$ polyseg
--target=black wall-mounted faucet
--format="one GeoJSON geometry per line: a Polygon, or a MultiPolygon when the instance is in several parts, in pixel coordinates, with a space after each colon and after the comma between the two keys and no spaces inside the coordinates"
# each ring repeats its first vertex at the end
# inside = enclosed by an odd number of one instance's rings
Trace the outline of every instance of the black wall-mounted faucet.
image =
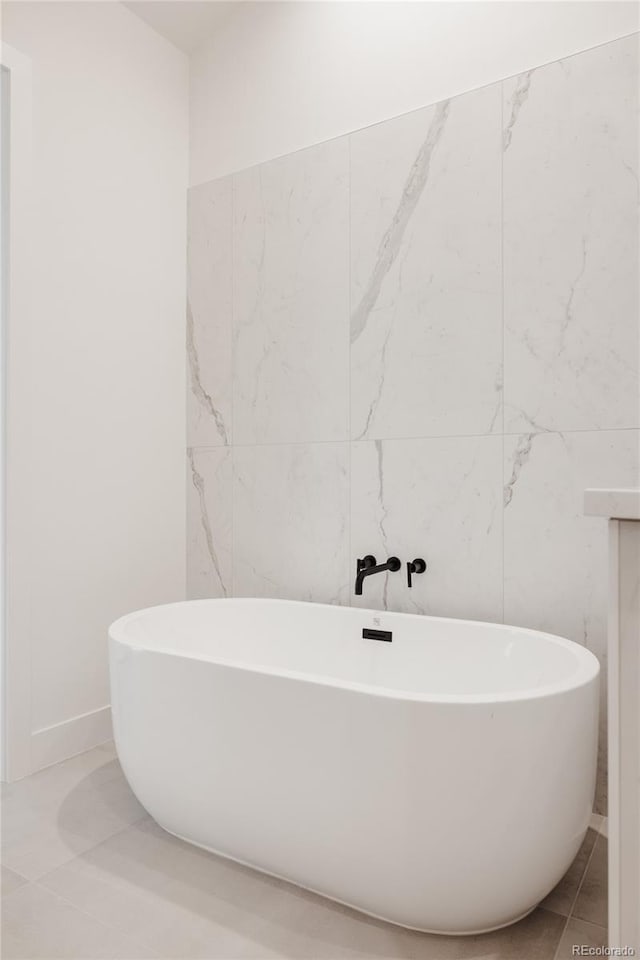
{"type": "Polygon", "coordinates": [[[407,584],[410,589],[412,586],[412,574],[420,574],[425,572],[426,568],[426,562],[421,558],[417,558],[411,562],[407,562],[407,584]]]}
{"type": "Polygon", "coordinates": [[[357,560],[357,572],[355,584],[355,595],[362,595],[362,587],[365,578],[377,573],[387,571],[395,572],[399,570],[401,566],[400,560],[396,557],[390,557],[384,564],[377,564],[375,556],[367,555],[363,558],[357,560]]]}

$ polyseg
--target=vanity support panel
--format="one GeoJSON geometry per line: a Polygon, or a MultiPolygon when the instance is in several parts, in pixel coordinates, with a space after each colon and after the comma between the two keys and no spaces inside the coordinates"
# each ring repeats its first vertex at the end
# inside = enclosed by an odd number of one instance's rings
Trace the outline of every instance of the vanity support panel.
{"type": "Polygon", "coordinates": [[[608,691],[609,717],[609,946],[614,947],[633,947],[640,953],[640,521],[628,519],[609,519],[609,615],[608,634],[609,668],[608,691]]]}

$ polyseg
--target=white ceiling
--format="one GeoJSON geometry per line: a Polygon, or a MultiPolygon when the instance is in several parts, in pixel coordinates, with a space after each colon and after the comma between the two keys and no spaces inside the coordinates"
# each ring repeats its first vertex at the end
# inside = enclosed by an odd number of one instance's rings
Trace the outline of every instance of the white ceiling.
{"type": "Polygon", "coordinates": [[[188,54],[208,39],[222,24],[230,14],[236,4],[227,0],[124,0],[125,6],[168,40],[188,54]]]}

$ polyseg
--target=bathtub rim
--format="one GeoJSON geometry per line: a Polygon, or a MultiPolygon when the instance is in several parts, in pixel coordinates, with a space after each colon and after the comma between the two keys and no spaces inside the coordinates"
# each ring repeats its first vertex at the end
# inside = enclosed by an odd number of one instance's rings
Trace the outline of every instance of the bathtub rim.
{"type": "Polygon", "coordinates": [[[570,693],[597,681],[601,668],[597,657],[587,648],[569,639],[533,629],[496,623],[362,608],[271,598],[211,598],[179,601],[156,605],[131,612],[112,622],[108,629],[109,644],[121,644],[131,649],[187,659],[257,674],[279,677],[307,683],[344,689],[354,692],[403,701],[458,705],[484,705],[502,703],[530,702],[570,693]],[[208,657],[169,647],[161,649],[126,635],[127,624],[149,613],[184,606],[207,606],[220,603],[232,603],[318,607],[340,610],[356,610],[364,615],[376,616],[387,615],[400,618],[423,619],[435,622],[487,626],[499,631],[516,630],[533,638],[540,638],[569,650],[576,657],[576,669],[568,679],[541,686],[506,692],[459,694],[430,693],[338,679],[327,675],[271,667],[218,657],[208,657]]]}

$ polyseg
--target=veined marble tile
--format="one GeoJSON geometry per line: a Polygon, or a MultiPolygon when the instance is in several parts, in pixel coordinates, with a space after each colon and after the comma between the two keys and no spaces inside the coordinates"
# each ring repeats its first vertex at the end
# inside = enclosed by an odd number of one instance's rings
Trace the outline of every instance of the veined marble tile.
{"type": "Polygon", "coordinates": [[[502,532],[501,477],[502,441],[500,437],[367,441],[352,444],[351,537],[353,560],[371,552],[380,561],[396,554],[403,562],[402,570],[365,579],[362,596],[351,600],[354,605],[416,613],[494,621],[502,620],[502,532]],[[427,560],[427,572],[414,577],[412,589],[407,588],[405,563],[419,556],[427,560]]]}
{"type": "Polygon", "coordinates": [[[315,444],[271,445],[234,448],[234,580],[236,596],[271,597],[337,603],[348,601],[348,443],[319,443],[315,444]]]}
{"type": "Polygon", "coordinates": [[[189,384],[187,404],[187,443],[192,446],[229,444],[231,440],[232,275],[232,181],[230,177],[192,188],[188,193],[188,265],[187,350],[189,384]]]}
{"type": "Polygon", "coordinates": [[[371,127],[351,135],[351,432],[353,439],[488,434],[502,429],[502,339],[500,237],[501,88],[497,84],[371,127]]]}
{"type": "Polygon", "coordinates": [[[247,443],[347,440],[348,413],[348,139],[342,138],[258,166],[234,176],[234,223],[233,234],[234,268],[234,442],[247,443]]]}
{"type": "Polygon", "coordinates": [[[230,448],[190,448],[187,453],[187,595],[191,599],[232,596],[232,453],[230,448]]]}
{"type": "Polygon", "coordinates": [[[637,485],[639,477],[638,457],[640,434],[635,430],[547,433],[505,437],[505,508],[504,512],[505,622],[551,632],[584,644],[598,656],[603,666],[601,712],[601,774],[595,808],[597,812],[604,812],[606,803],[604,769],[606,706],[606,638],[608,571],[607,522],[599,518],[583,516],[583,491],[590,487],[631,487],[637,485]]]}
{"type": "Polygon", "coordinates": [[[505,429],[509,431],[600,429],[638,426],[640,411],[638,400],[638,38],[621,39],[504,82],[505,429]]]}
{"type": "Polygon", "coordinates": [[[606,651],[605,633],[607,596],[607,523],[600,518],[585,516],[583,512],[583,491],[589,487],[632,487],[638,484],[638,455],[639,433],[635,430],[530,434],[505,437],[505,620],[510,623],[549,631],[585,644],[599,656],[606,651]]]}

